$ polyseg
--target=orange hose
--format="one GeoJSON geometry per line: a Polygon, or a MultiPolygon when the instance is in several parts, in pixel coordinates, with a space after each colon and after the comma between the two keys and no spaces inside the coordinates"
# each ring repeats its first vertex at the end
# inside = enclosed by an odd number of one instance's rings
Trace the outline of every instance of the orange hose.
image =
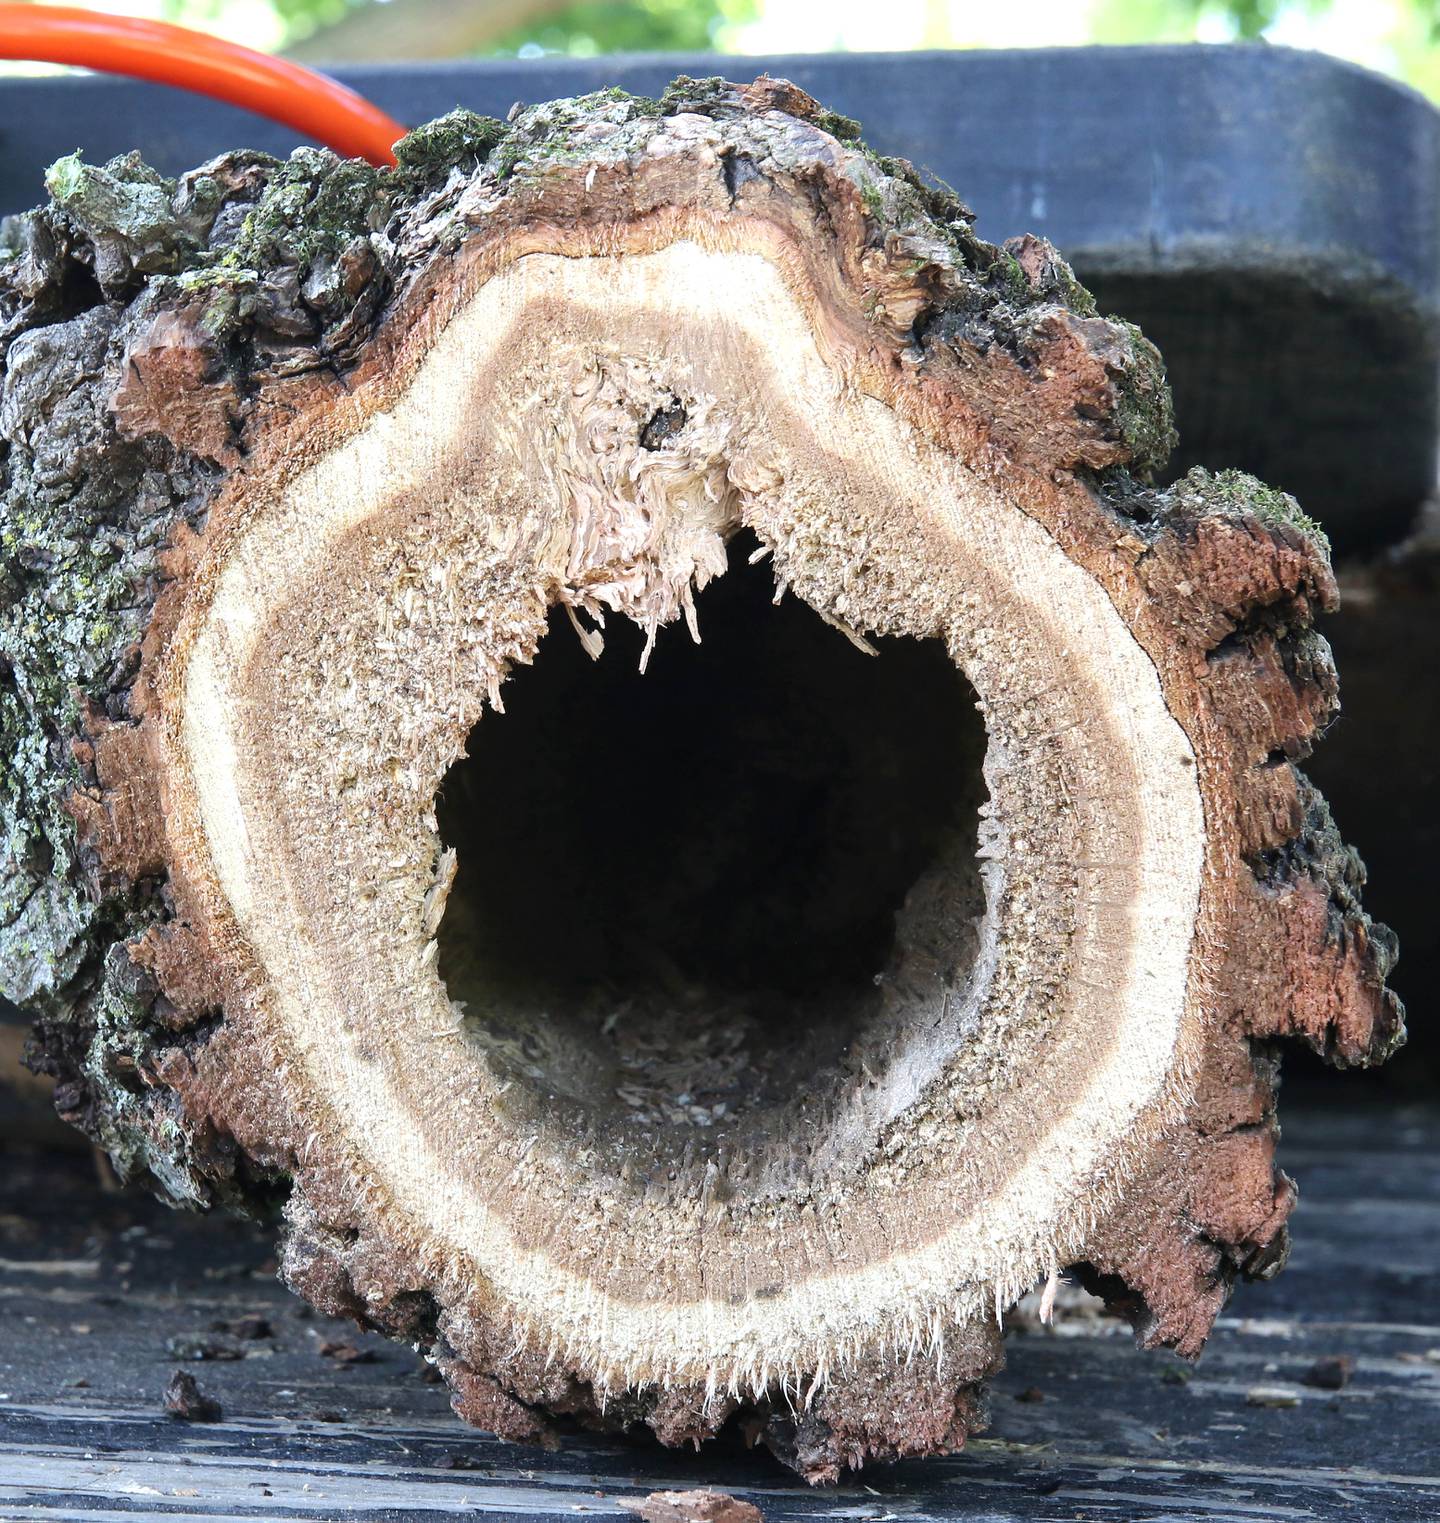
{"type": "Polygon", "coordinates": [[[348,157],[363,157],[378,166],[394,166],[393,144],[407,130],[354,91],[316,71],[184,28],[156,21],[101,14],[77,8],[27,4],[0,4],[0,58],[35,60],[80,66],[180,87],[237,105],[289,126],[348,157]]]}

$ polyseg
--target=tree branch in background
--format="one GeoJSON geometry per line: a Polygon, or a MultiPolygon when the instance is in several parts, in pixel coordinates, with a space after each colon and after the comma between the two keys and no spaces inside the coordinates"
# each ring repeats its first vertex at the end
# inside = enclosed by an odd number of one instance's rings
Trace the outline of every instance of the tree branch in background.
{"type": "Polygon", "coordinates": [[[530,26],[567,8],[571,0],[458,0],[392,0],[386,4],[370,2],[351,9],[343,18],[284,49],[286,55],[302,62],[328,64],[447,59],[468,56],[492,48],[509,33],[530,26]]]}

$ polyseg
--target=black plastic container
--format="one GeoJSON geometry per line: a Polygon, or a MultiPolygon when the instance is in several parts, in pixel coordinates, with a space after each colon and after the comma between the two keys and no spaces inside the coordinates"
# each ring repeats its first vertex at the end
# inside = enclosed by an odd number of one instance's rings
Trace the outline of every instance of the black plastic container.
{"type": "MultiPolygon", "coordinates": [[[[406,123],[422,122],[459,104],[502,117],[511,105],[618,84],[637,93],[657,93],[674,74],[784,75],[863,123],[868,141],[945,179],[979,211],[979,231],[993,239],[1040,231],[1064,250],[1105,307],[1138,321],[1167,356],[1182,434],[1175,470],[1197,463],[1243,467],[1292,492],[1326,525],[1341,554],[1395,540],[1434,481],[1440,291],[1440,114],[1412,91],[1322,55],[1256,46],[797,56],[768,58],[685,56],[474,62],[344,69],[339,75],[406,123]]],[[[134,147],[171,174],[237,145],[288,153],[296,134],[211,101],[125,80],[53,76],[0,82],[0,211],[16,211],[38,200],[45,165],[78,147],[97,161],[134,147]]]]}

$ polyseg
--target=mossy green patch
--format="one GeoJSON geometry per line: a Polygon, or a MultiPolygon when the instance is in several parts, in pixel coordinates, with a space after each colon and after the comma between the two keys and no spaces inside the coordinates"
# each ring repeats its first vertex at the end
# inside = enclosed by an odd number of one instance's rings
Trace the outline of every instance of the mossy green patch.
{"type": "Polygon", "coordinates": [[[394,146],[401,176],[422,182],[441,178],[453,168],[472,170],[485,162],[509,133],[508,125],[498,119],[462,109],[457,109],[410,132],[394,146]]]}
{"type": "Polygon", "coordinates": [[[239,237],[225,255],[227,264],[259,269],[275,263],[307,263],[324,256],[332,257],[354,238],[369,229],[378,205],[383,172],[357,159],[339,159],[324,150],[301,149],[274,171],[260,199],[247,217],[239,237]]]}
{"type": "Polygon", "coordinates": [[[1131,360],[1118,371],[1115,417],[1121,436],[1129,452],[1131,470],[1143,475],[1159,470],[1169,458],[1177,442],[1172,397],[1159,351],[1134,324],[1110,319],[1112,326],[1118,328],[1128,340],[1131,360]]]}
{"type": "Polygon", "coordinates": [[[1237,514],[1248,513],[1266,523],[1295,529],[1317,541],[1328,552],[1331,545],[1322,525],[1303,511],[1292,496],[1269,486],[1243,471],[1228,469],[1213,473],[1195,466],[1172,490],[1178,493],[1186,491],[1199,495],[1212,510],[1219,509],[1237,514]]]}
{"type": "Polygon", "coordinates": [[[813,125],[843,143],[851,144],[860,140],[862,129],[860,123],[855,119],[831,110],[821,109],[815,113],[811,120],[813,125]]]}

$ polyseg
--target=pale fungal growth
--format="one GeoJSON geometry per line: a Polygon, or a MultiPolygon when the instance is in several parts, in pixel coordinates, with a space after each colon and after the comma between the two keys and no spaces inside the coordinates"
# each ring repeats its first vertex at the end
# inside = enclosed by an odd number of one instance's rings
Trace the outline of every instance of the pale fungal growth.
{"type": "Polygon", "coordinates": [[[1358,909],[1358,868],[1293,763],[1334,708],[1334,675],[1310,619],[1335,596],[1324,547],[1287,500],[1238,475],[1145,486],[1171,437],[1159,359],[1133,329],[1101,317],[1047,244],[984,245],[960,204],[857,145],[852,128],[782,81],[679,83],[657,104],[612,93],[520,111],[509,126],[459,115],[408,138],[393,177],[306,152],[286,166],[236,155],[171,186],[130,160],[70,176],[65,199],[12,230],[0,274],[6,381],[6,733],[21,762],[6,797],[12,854],[0,968],[9,996],[34,1007],[67,1112],[178,1200],[280,1210],[287,1282],[315,1303],[417,1343],[446,1374],[461,1414],[510,1438],[543,1438],[547,1412],[696,1442],[738,1415],[812,1480],[874,1458],[955,1449],[981,1420],[980,1384],[999,1364],[1001,1315],[1035,1284],[1048,1320],[1063,1267],[1131,1313],[1145,1341],[1197,1352],[1233,1278],[1279,1267],[1293,1188],[1274,1166],[1272,1037],[1296,1034],[1343,1063],[1374,1061],[1398,1038],[1389,941],[1358,909]],[[123,222],[113,184],[147,184],[174,209],[164,235],[123,222]]]}

